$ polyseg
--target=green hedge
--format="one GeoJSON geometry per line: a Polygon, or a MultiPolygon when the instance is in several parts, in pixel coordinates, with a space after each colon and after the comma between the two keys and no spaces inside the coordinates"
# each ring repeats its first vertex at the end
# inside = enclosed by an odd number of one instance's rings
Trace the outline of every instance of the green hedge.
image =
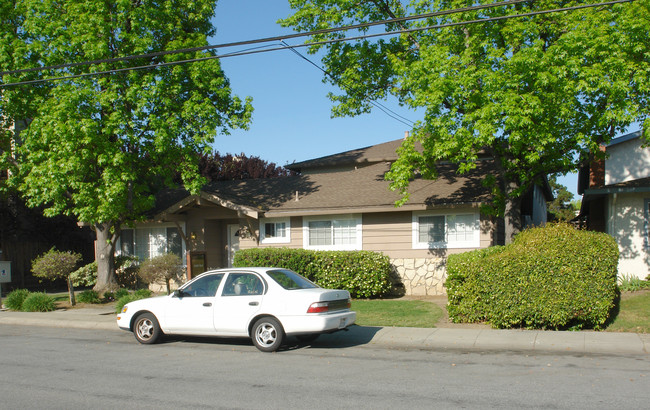
{"type": "Polygon", "coordinates": [[[527,230],[519,234],[509,246],[495,247],[449,256],[447,270],[448,314],[453,322],[472,322],[485,321],[497,328],[522,327],[526,328],[557,329],[600,328],[605,324],[614,306],[617,295],[616,281],[618,258],[618,248],[613,238],[603,233],[578,230],[566,224],[553,224],[545,227],[527,230]]]}
{"type": "Polygon", "coordinates": [[[238,251],[235,255],[234,266],[242,267],[251,266],[276,267],[290,269],[308,278],[322,287],[348,290],[352,297],[369,297],[385,295],[391,290],[390,276],[391,268],[389,257],[379,253],[366,251],[315,251],[300,249],[276,248],[255,248],[238,251]]]}
{"type": "Polygon", "coordinates": [[[45,312],[54,311],[56,308],[55,300],[53,297],[42,292],[37,292],[35,293],[31,293],[27,296],[23,302],[22,307],[22,311],[27,312],[45,312]]]}
{"type": "Polygon", "coordinates": [[[18,289],[13,291],[8,294],[4,301],[6,308],[15,311],[21,311],[25,299],[29,296],[30,292],[26,289],[18,289]]]}

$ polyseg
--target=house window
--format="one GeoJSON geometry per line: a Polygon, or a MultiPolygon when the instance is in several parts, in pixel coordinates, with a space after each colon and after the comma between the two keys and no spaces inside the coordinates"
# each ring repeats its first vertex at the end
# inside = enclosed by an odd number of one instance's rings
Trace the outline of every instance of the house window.
{"type": "Polygon", "coordinates": [[[362,247],[362,240],[361,217],[357,215],[344,215],[346,216],[326,217],[315,217],[305,218],[303,225],[303,248],[308,249],[335,250],[360,250],[362,247]]]}
{"type": "Polygon", "coordinates": [[[260,221],[260,239],[262,244],[271,243],[290,243],[290,221],[287,219],[264,219],[263,217],[260,221]]]}
{"type": "Polygon", "coordinates": [[[121,229],[120,238],[117,245],[118,254],[124,256],[135,256],[141,261],[149,259],[167,253],[172,253],[177,255],[184,262],[184,245],[178,227],[140,227],[133,229],[121,229]]]}
{"type": "Polygon", "coordinates": [[[413,214],[413,249],[420,249],[447,248],[474,248],[480,246],[480,240],[479,217],[478,213],[466,214],[448,214],[423,212],[413,214]]]}

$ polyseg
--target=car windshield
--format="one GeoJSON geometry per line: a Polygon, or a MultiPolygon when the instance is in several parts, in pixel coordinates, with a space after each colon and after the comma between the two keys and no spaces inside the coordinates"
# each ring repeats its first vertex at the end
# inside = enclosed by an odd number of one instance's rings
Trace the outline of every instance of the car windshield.
{"type": "Polygon", "coordinates": [[[289,290],[304,289],[313,288],[317,288],[318,286],[302,276],[292,271],[288,270],[275,270],[267,272],[270,277],[281,286],[285,289],[289,290]]]}

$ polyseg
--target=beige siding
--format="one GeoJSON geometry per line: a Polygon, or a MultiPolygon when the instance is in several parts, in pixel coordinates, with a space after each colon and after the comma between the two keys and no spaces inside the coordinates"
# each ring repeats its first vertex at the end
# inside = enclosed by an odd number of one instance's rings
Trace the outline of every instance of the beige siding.
{"type": "MultiPolygon", "coordinates": [[[[412,212],[402,212],[380,213],[367,214],[363,215],[363,250],[382,252],[392,258],[420,258],[443,257],[452,253],[459,253],[475,249],[413,249],[412,238],[412,212]]],[[[480,248],[491,246],[492,242],[490,221],[481,216],[481,235],[480,248]]]]}

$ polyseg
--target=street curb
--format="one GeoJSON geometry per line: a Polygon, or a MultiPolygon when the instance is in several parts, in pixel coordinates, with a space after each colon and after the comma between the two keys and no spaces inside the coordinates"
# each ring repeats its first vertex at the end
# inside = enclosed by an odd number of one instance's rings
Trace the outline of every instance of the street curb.
{"type": "MultiPolygon", "coordinates": [[[[315,347],[343,347],[362,346],[404,349],[438,350],[483,352],[512,351],[527,353],[544,353],[631,355],[647,355],[650,351],[650,334],[585,331],[572,332],[566,331],[514,330],[443,328],[410,328],[361,326],[353,325],[345,331],[322,335],[311,345],[315,347]]],[[[52,312],[18,312],[4,311],[0,312],[0,325],[24,325],[62,328],[95,329],[122,331],[117,326],[115,313],[106,309],[79,309],[59,310],[52,312]]]]}

